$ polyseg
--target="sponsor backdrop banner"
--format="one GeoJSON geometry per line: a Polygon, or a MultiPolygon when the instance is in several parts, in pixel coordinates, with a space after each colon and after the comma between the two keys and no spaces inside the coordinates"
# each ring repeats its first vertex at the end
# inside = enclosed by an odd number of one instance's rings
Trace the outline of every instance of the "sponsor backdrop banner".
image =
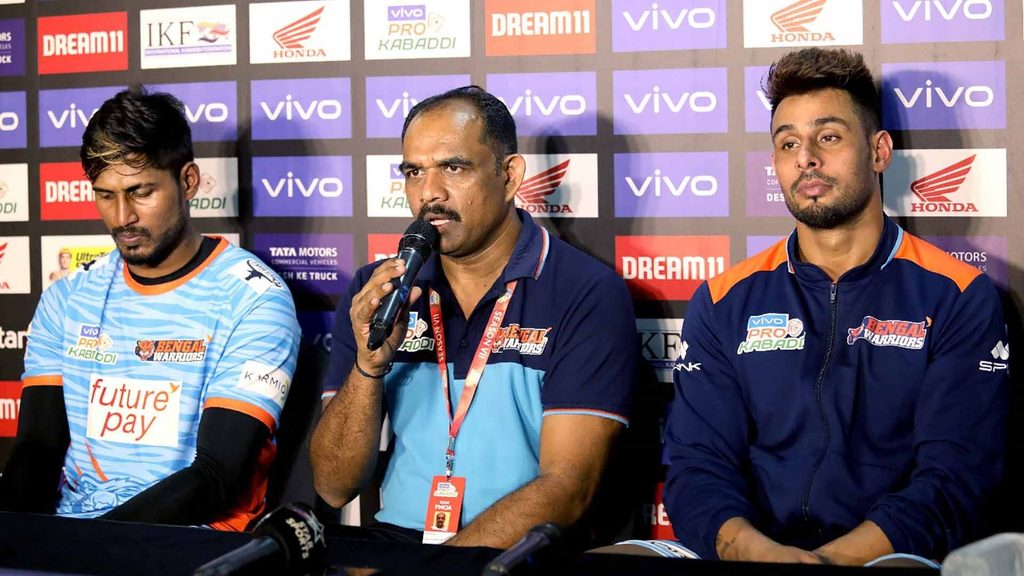
{"type": "MultiPolygon", "coordinates": [[[[39,295],[51,284],[113,248],[77,158],[82,132],[98,105],[118,91],[137,82],[179,96],[191,127],[202,182],[190,208],[199,231],[224,235],[254,252],[279,272],[294,294],[305,338],[322,355],[329,349],[335,305],[360,265],[391,256],[411,218],[401,171],[401,129],[411,107],[428,96],[471,83],[485,87],[506,103],[516,121],[527,172],[515,203],[553,233],[593,255],[623,276],[634,297],[641,348],[652,369],[651,382],[641,386],[630,435],[652,429],[641,449],[656,451],[673,373],[697,369],[678,336],[691,296],[700,283],[789,235],[793,225],[771,160],[770,106],[761,84],[771,62],[787,50],[809,46],[844,46],[863,52],[881,87],[883,126],[892,132],[898,150],[883,180],[885,210],[906,229],[990,275],[1003,292],[1012,347],[1023,347],[1021,336],[1024,194],[1024,136],[1010,127],[1024,125],[1024,2],[1017,0],[420,0],[409,2],[368,0],[232,1],[111,0],[100,2],[0,1],[0,467],[6,460],[17,412],[26,332],[39,295]]],[[[659,535],[671,532],[652,483],[643,524],[659,535]]]]}

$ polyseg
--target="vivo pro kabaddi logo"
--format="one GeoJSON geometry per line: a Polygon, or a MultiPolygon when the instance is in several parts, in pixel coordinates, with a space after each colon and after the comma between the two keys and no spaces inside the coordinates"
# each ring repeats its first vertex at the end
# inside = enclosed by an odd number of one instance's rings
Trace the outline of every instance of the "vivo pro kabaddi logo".
{"type": "Polygon", "coordinates": [[[924,321],[915,322],[900,320],[881,320],[871,316],[865,316],[859,327],[848,329],[847,344],[852,346],[857,341],[862,339],[874,346],[889,347],[898,347],[917,351],[923,347],[927,332],[932,322],[931,317],[926,317],[924,321]]]}
{"type": "Polygon", "coordinates": [[[805,341],[804,324],[799,318],[790,318],[788,314],[782,313],[768,313],[749,317],[747,323],[745,340],[739,344],[737,355],[754,352],[781,350],[803,350],[805,341]]]}

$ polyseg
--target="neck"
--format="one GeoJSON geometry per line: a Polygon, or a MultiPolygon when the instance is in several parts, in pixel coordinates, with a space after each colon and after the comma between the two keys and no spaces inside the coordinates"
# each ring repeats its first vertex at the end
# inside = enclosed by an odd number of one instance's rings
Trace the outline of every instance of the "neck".
{"type": "Polygon", "coordinates": [[[846,225],[828,230],[813,229],[799,222],[797,224],[798,256],[801,261],[820,267],[834,283],[848,271],[867,262],[871,257],[876,249],[884,227],[884,221],[880,200],[871,202],[866,210],[846,225]]]}
{"type": "Polygon", "coordinates": [[[202,241],[202,235],[198,232],[188,222],[183,232],[179,243],[164,260],[154,266],[150,266],[127,264],[130,273],[143,278],[157,278],[171,274],[185,266],[198,251],[202,241]]]}
{"type": "Polygon", "coordinates": [[[451,256],[441,255],[440,262],[447,279],[467,318],[484,294],[489,290],[507,264],[514,250],[522,224],[514,209],[510,209],[508,217],[503,221],[490,242],[479,251],[463,256],[451,256]]]}

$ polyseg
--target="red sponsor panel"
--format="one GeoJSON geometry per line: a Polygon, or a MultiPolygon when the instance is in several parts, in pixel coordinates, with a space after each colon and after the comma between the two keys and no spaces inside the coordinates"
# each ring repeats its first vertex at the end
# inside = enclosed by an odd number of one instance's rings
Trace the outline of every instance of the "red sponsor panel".
{"type": "Polygon", "coordinates": [[[663,495],[665,486],[664,482],[659,482],[657,485],[653,504],[645,504],[645,514],[649,519],[651,525],[650,538],[656,540],[676,540],[673,528],[665,509],[663,495]]]}
{"type": "Polygon", "coordinates": [[[40,203],[42,220],[96,220],[100,217],[95,205],[91,183],[85,175],[80,162],[62,162],[58,163],[40,163],[40,203]]]}
{"type": "Polygon", "coordinates": [[[16,436],[22,386],[20,381],[0,381],[0,437],[14,437],[16,436]]]}
{"type": "Polygon", "coordinates": [[[703,281],[722,273],[729,265],[729,236],[617,236],[615,242],[616,270],[624,279],[635,297],[647,300],[688,300],[703,281]]]}
{"type": "Polygon", "coordinates": [[[127,11],[64,16],[42,17],[38,19],[37,51],[39,74],[72,73],[102,71],[128,70],[128,54],[127,11]]]}
{"type": "Polygon", "coordinates": [[[485,6],[486,36],[486,55],[491,56],[574,54],[592,54],[596,52],[596,19],[595,0],[563,0],[557,3],[546,0],[487,0],[485,6]]]}
{"type": "Polygon", "coordinates": [[[403,234],[368,234],[368,257],[367,262],[373,262],[384,259],[390,258],[397,254],[399,241],[401,240],[403,234]]]}

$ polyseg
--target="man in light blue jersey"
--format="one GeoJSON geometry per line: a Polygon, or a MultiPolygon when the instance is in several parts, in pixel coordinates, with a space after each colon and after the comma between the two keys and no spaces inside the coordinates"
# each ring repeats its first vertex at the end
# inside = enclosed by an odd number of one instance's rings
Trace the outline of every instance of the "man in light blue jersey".
{"type": "Polygon", "coordinates": [[[199,235],[190,219],[188,204],[197,192],[202,177],[193,157],[191,134],[181,103],[174,96],[132,88],[105,102],[88,123],[80,152],[83,167],[93,186],[96,205],[117,249],[62,278],[44,292],[32,322],[26,354],[19,430],[12,453],[0,482],[0,509],[43,512],[71,516],[177,524],[205,525],[224,530],[242,530],[262,511],[268,468],[275,455],[274,434],[295,367],[300,336],[291,295],[279,277],[256,257],[221,238],[199,235]]]}

